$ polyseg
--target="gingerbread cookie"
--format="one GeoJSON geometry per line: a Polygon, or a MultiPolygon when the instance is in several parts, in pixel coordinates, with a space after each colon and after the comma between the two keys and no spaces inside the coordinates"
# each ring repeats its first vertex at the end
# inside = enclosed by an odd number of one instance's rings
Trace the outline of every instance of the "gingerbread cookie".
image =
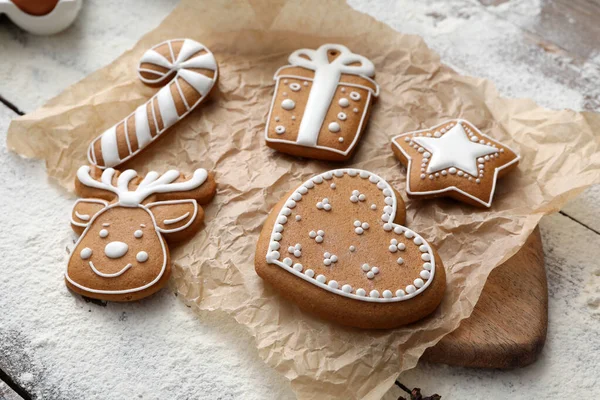
{"type": "Polygon", "coordinates": [[[401,134],[392,139],[392,148],[396,157],[407,167],[407,176],[406,191],[409,197],[430,198],[448,196],[475,206],[491,207],[497,179],[517,167],[520,157],[513,150],[482,133],[472,124],[465,120],[454,119],[428,129],[401,134]]]}
{"type": "Polygon", "coordinates": [[[304,157],[335,161],[342,161],[350,158],[367,123],[372,105],[379,92],[379,87],[373,79],[375,72],[374,64],[365,57],[354,53],[344,46],[335,44],[324,44],[316,50],[304,49],[298,50],[291,54],[288,61],[291,65],[280,68],[275,74],[276,85],[265,131],[265,137],[268,146],[281,152],[304,157]]]}
{"type": "Polygon", "coordinates": [[[139,78],[148,85],[165,85],[152,98],[123,120],[100,135],[88,147],[88,161],[100,168],[113,167],[125,162],[140,152],[168,129],[187,115],[206,99],[213,89],[218,78],[218,69],[216,60],[210,50],[203,45],[190,39],[177,39],[164,42],[147,51],[141,58],[138,68],[139,78]]]}
{"type": "Polygon", "coordinates": [[[404,204],[400,196],[385,180],[370,172],[354,169],[338,169],[317,175],[290,192],[278,203],[268,217],[260,235],[255,256],[255,266],[257,274],[302,309],[337,323],[362,328],[393,328],[419,320],[434,311],[442,299],[445,287],[445,270],[436,250],[417,233],[404,226],[405,220],[404,204]]]}
{"type": "Polygon", "coordinates": [[[213,176],[203,169],[196,170],[191,178],[186,178],[177,171],[171,170],[162,175],[151,171],[141,180],[133,169],[119,173],[110,167],[100,174],[97,169],[92,172],[88,166],[81,166],[77,172],[76,191],[82,198],[75,203],[71,217],[72,229],[81,235],[70,256],[65,277],[66,284],[71,290],[91,298],[114,301],[134,301],[150,295],[161,289],[168,281],[171,271],[169,251],[166,241],[175,242],[192,236],[200,226],[205,216],[201,204],[205,204],[215,196],[216,186],[213,176]]]}

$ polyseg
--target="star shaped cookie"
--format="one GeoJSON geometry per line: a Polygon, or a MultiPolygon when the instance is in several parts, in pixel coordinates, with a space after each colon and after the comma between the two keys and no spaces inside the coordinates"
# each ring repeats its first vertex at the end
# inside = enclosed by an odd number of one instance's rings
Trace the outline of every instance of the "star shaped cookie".
{"type": "Polygon", "coordinates": [[[392,138],[392,148],[396,157],[407,167],[407,181],[406,190],[409,197],[429,198],[447,196],[476,206],[491,207],[497,179],[517,167],[520,157],[512,149],[487,136],[466,120],[454,119],[428,129],[405,133],[392,138]]]}

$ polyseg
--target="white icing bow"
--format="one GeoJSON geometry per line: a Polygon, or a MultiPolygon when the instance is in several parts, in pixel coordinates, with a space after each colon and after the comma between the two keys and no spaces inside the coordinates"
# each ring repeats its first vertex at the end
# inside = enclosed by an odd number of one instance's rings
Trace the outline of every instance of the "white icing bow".
{"type": "Polygon", "coordinates": [[[375,73],[375,68],[373,63],[368,59],[361,55],[353,53],[345,46],[337,44],[324,44],[316,50],[308,49],[301,49],[297,50],[290,55],[288,60],[290,64],[310,69],[315,71],[321,67],[328,65],[337,69],[342,73],[346,73],[356,75],[364,75],[369,77],[373,77],[375,73]],[[328,51],[335,50],[341,53],[335,59],[330,62],[328,58],[328,51]],[[357,62],[361,65],[349,65],[357,62]]]}

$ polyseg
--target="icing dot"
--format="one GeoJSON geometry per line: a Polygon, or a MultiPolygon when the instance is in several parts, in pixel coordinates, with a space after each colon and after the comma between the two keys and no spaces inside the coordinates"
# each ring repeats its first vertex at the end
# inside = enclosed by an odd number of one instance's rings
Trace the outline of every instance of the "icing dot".
{"type": "Polygon", "coordinates": [[[326,233],[322,230],[318,230],[317,233],[318,236],[324,236],[325,234],[326,233]]]}
{"type": "Polygon", "coordinates": [[[293,262],[291,258],[287,257],[285,259],[284,257],[283,263],[288,266],[292,266],[293,262]]]}
{"type": "Polygon", "coordinates": [[[413,281],[415,287],[420,288],[424,285],[424,281],[422,279],[418,278],[414,280],[414,283],[413,281]]]}
{"type": "Polygon", "coordinates": [[[315,239],[316,242],[318,243],[322,243],[323,241],[323,237],[321,236],[317,236],[315,239]]]}
{"type": "MultiPolygon", "coordinates": [[[[478,164],[479,163],[483,163],[485,161],[484,158],[480,157],[477,159],[478,164]]],[[[488,160],[489,160],[489,156],[486,156],[488,160]]]]}
{"type": "Polygon", "coordinates": [[[343,137],[339,137],[338,140],[341,144],[342,143],[344,142],[344,138],[343,137]]]}
{"type": "Polygon", "coordinates": [[[364,222],[365,223],[361,223],[363,224],[361,225],[364,230],[368,230],[370,226],[369,225],[368,223],[364,222]]]}
{"type": "Polygon", "coordinates": [[[326,277],[323,275],[321,274],[317,276],[316,280],[321,283],[325,283],[326,281],[326,277]]]}
{"type": "Polygon", "coordinates": [[[353,91],[353,92],[350,93],[350,98],[355,101],[356,101],[360,100],[361,96],[358,92],[353,91]]]}
{"type": "Polygon", "coordinates": [[[432,266],[432,264],[428,262],[427,262],[423,264],[423,268],[426,270],[431,270],[432,266]]]}
{"type": "Polygon", "coordinates": [[[404,290],[400,289],[398,289],[395,294],[396,294],[396,297],[401,297],[405,296],[405,294],[404,290]]]}
{"type": "Polygon", "coordinates": [[[375,274],[378,274],[379,272],[379,271],[378,267],[372,267],[371,271],[375,274]]]}
{"type": "Polygon", "coordinates": [[[416,287],[412,285],[408,285],[405,290],[406,290],[407,293],[411,294],[415,292],[416,291],[416,287]]]}
{"type": "Polygon", "coordinates": [[[308,82],[306,81],[304,81],[303,84],[304,86],[308,86],[308,82]]]}
{"type": "Polygon", "coordinates": [[[300,201],[302,198],[302,194],[297,192],[295,193],[290,197],[295,201],[300,201]]]}
{"type": "Polygon", "coordinates": [[[305,271],[305,275],[309,277],[309,278],[313,278],[314,276],[314,271],[311,269],[309,269],[305,271]]]}
{"type": "Polygon", "coordinates": [[[297,83],[291,83],[289,86],[290,89],[295,92],[300,90],[301,88],[301,86],[297,83]]]}
{"type": "Polygon", "coordinates": [[[344,108],[349,106],[349,102],[347,98],[341,98],[338,102],[339,105],[344,108]]]}
{"type": "Polygon", "coordinates": [[[457,173],[457,169],[453,167],[451,167],[448,171],[449,173],[453,175],[457,173]]]}
{"type": "Polygon", "coordinates": [[[346,92],[346,88],[342,87],[341,90],[342,93],[345,93],[346,92]]]}
{"type": "Polygon", "coordinates": [[[280,258],[280,253],[277,251],[273,251],[269,253],[268,257],[268,261],[271,261],[276,260],[280,258]]]}
{"type": "Polygon", "coordinates": [[[336,184],[334,183],[333,182],[330,186],[331,189],[335,189],[336,188],[336,184]]]}
{"type": "Polygon", "coordinates": [[[140,230],[136,230],[134,233],[134,237],[137,238],[141,238],[143,236],[143,232],[140,230]]]}
{"type": "Polygon", "coordinates": [[[416,245],[420,245],[423,244],[423,240],[419,237],[416,237],[413,241],[416,245]]]}
{"type": "Polygon", "coordinates": [[[99,231],[99,236],[102,238],[104,238],[108,236],[108,231],[105,229],[103,229],[99,231]]]}
{"type": "Polygon", "coordinates": [[[80,257],[85,260],[90,258],[92,254],[92,250],[90,248],[86,247],[87,248],[82,249],[80,253],[80,257]]]}
{"type": "Polygon", "coordinates": [[[382,294],[384,298],[388,298],[388,299],[393,297],[393,293],[389,290],[384,290],[382,294]]]}
{"type": "Polygon", "coordinates": [[[342,121],[345,121],[347,119],[347,115],[345,113],[341,112],[337,114],[337,118],[342,121]]]}
{"type": "Polygon", "coordinates": [[[370,267],[369,265],[365,263],[365,265],[364,263],[361,267],[362,270],[366,272],[370,271],[370,267]]]}
{"type": "Polygon", "coordinates": [[[149,256],[148,257],[148,253],[144,251],[141,251],[137,253],[136,258],[137,261],[142,263],[147,261],[149,256]]]}
{"type": "Polygon", "coordinates": [[[355,233],[359,234],[360,235],[364,232],[363,228],[359,227],[355,228],[355,233]]]}
{"type": "Polygon", "coordinates": [[[367,274],[367,278],[369,279],[373,279],[375,275],[373,271],[369,271],[367,274]]]}
{"type": "Polygon", "coordinates": [[[370,293],[370,297],[375,298],[379,298],[380,296],[379,292],[376,290],[372,290],[370,293]]]}
{"type": "MultiPolygon", "coordinates": [[[[269,247],[271,251],[272,250],[278,250],[280,248],[280,244],[279,243],[275,241],[276,242],[271,242],[269,247]]],[[[292,250],[293,252],[293,247],[292,250]]]]}
{"type": "Polygon", "coordinates": [[[280,125],[278,125],[277,127],[276,125],[275,132],[280,135],[284,133],[285,133],[286,130],[284,126],[280,125]]]}
{"type": "Polygon", "coordinates": [[[338,287],[338,285],[337,281],[333,280],[331,280],[328,284],[329,287],[335,289],[339,288],[338,287]]]}
{"type": "Polygon", "coordinates": [[[429,250],[428,246],[424,245],[421,245],[419,248],[420,251],[424,253],[429,251],[429,250]]]}
{"type": "Polygon", "coordinates": [[[402,265],[404,262],[403,257],[402,259],[401,257],[397,259],[397,263],[400,265],[402,265]]]}
{"type": "Polygon", "coordinates": [[[426,270],[424,270],[420,272],[420,275],[422,279],[428,280],[430,277],[430,272],[426,270]]]}
{"type": "Polygon", "coordinates": [[[359,109],[358,108],[354,108],[353,111],[354,113],[358,113],[359,111],[359,109]]]}
{"type": "Polygon", "coordinates": [[[275,121],[278,122],[280,121],[280,118],[279,117],[275,117],[275,121]]]}
{"type": "Polygon", "coordinates": [[[340,131],[341,130],[340,125],[336,122],[331,122],[328,126],[329,131],[336,133],[340,131]]]}
{"type": "Polygon", "coordinates": [[[402,228],[400,226],[396,226],[394,229],[394,233],[398,234],[402,234],[403,232],[402,228]]]}
{"type": "Polygon", "coordinates": [[[309,232],[309,236],[310,238],[314,238],[318,235],[317,234],[314,230],[309,232]]]}
{"type": "Polygon", "coordinates": [[[352,288],[351,285],[346,284],[342,286],[342,291],[346,293],[350,293],[352,292],[352,288]]]}
{"type": "Polygon", "coordinates": [[[404,233],[404,236],[408,239],[410,239],[414,237],[414,236],[413,232],[412,232],[408,230],[404,233]]]}
{"type": "Polygon", "coordinates": [[[427,262],[431,261],[431,256],[427,253],[421,255],[421,259],[424,261],[428,261],[427,262]]]}
{"type": "Polygon", "coordinates": [[[286,110],[290,110],[294,109],[296,104],[295,103],[293,100],[289,99],[284,99],[281,104],[281,107],[286,110]]]}
{"type": "Polygon", "coordinates": [[[373,204],[369,207],[373,210],[376,210],[377,208],[376,204],[373,204]]]}
{"type": "Polygon", "coordinates": [[[295,271],[302,272],[303,268],[303,265],[299,263],[295,263],[293,267],[295,271]]]}
{"type": "Polygon", "coordinates": [[[349,247],[350,252],[354,252],[356,249],[356,247],[352,245],[349,247]]]}
{"type": "Polygon", "coordinates": [[[356,294],[361,297],[366,295],[366,291],[364,289],[360,288],[358,290],[357,288],[356,294]]]}

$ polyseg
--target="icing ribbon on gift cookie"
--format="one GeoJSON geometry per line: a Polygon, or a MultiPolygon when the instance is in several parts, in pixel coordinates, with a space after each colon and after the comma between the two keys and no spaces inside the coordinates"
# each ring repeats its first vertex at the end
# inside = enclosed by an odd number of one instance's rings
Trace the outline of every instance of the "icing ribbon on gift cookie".
{"type": "Polygon", "coordinates": [[[88,148],[88,158],[91,163],[101,168],[114,167],[128,160],[150,144],[164,132],[187,115],[204,100],[212,90],[218,78],[218,69],[216,60],[208,48],[198,42],[188,39],[177,39],[164,42],[145,52],[140,61],[138,68],[139,79],[147,85],[164,85],[149,101],[139,107],[131,114],[123,120],[107,130],[93,141],[88,148]]]}
{"type": "Polygon", "coordinates": [[[83,197],[74,204],[71,219],[72,228],[81,234],[70,257],[65,277],[68,287],[87,296],[106,300],[127,301],[141,298],[153,293],[165,284],[170,274],[169,252],[164,239],[171,241],[180,240],[194,233],[202,221],[204,213],[199,204],[207,203],[215,194],[215,184],[213,178],[203,169],[196,170],[191,178],[187,179],[174,169],[161,175],[150,171],[142,180],[134,170],[127,170],[119,174],[112,168],[105,169],[100,176],[94,176],[89,166],[82,166],[77,173],[76,189],[83,197]]]}
{"type": "Polygon", "coordinates": [[[304,146],[315,146],[329,106],[335,94],[342,73],[357,75],[374,76],[375,68],[372,62],[364,56],[352,53],[349,49],[342,45],[331,44],[321,46],[317,50],[301,49],[294,52],[290,55],[288,60],[291,64],[315,71],[312,86],[298,133],[297,143],[304,146]],[[338,56],[329,62],[328,53],[333,50],[339,52],[338,56]]]}

